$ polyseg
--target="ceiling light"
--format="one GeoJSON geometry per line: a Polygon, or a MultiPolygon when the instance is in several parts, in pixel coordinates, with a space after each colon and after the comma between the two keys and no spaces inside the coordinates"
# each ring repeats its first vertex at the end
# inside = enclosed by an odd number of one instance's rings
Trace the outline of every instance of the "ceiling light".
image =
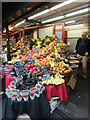
{"type": "Polygon", "coordinates": [[[78,25],[66,26],[63,28],[70,28],[77,27],[81,27],[85,25],[83,24],[78,24],[78,25]]]}
{"type": "Polygon", "coordinates": [[[2,32],[5,33],[7,31],[5,30],[2,32]]]}
{"type": "Polygon", "coordinates": [[[70,13],[65,15],[67,17],[75,15],[86,12],[88,12],[88,8],[86,8],[84,9],[70,13]]]}
{"type": "Polygon", "coordinates": [[[42,22],[42,23],[46,23],[58,20],[64,18],[64,16],[60,16],[58,17],[53,18],[43,21],[42,22]]]}
{"type": "Polygon", "coordinates": [[[32,19],[39,16],[44,14],[50,11],[51,10],[47,9],[43,11],[32,16],[28,17],[28,20],[32,19]]]}
{"type": "Polygon", "coordinates": [[[16,26],[18,26],[25,22],[27,20],[24,20],[20,22],[15,25],[16,26]]]}
{"type": "Polygon", "coordinates": [[[10,27],[9,30],[13,29],[13,27],[10,27]]]}
{"type": "Polygon", "coordinates": [[[64,23],[67,24],[75,22],[75,20],[70,21],[64,23]]]}
{"type": "Polygon", "coordinates": [[[66,5],[76,1],[77,0],[70,0],[66,1],[55,6],[51,8],[50,9],[50,10],[54,10],[66,5]]]}
{"type": "MultiPolygon", "coordinates": [[[[6,32],[6,28],[3,32],[4,34],[6,32]]],[[[9,30],[13,29],[13,27],[10,27],[9,30]]]]}

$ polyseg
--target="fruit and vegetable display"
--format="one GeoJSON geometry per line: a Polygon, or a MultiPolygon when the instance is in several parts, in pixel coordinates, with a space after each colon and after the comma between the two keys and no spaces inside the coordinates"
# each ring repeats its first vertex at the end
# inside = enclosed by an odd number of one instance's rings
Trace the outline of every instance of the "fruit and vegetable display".
{"type": "MultiPolygon", "coordinates": [[[[49,73],[51,75],[55,74],[52,72],[54,72],[58,73],[57,72],[61,74],[62,73],[67,73],[73,70],[69,67],[69,62],[67,58],[68,57],[63,57],[62,54],[62,49],[66,52],[68,51],[63,48],[66,48],[67,50],[67,47],[65,43],[61,40],[56,39],[57,38],[55,36],[52,37],[46,36],[44,40],[43,41],[39,38],[35,39],[30,40],[32,41],[27,42],[27,44],[21,48],[19,49],[14,53],[12,53],[18,57],[13,57],[11,61],[8,61],[9,64],[14,64],[19,63],[20,65],[20,62],[24,62],[23,66],[15,66],[15,68],[17,76],[20,75],[29,75],[31,77],[39,77],[49,73]],[[32,49],[30,51],[30,46],[33,42],[34,43],[36,44],[32,45],[32,49]],[[44,45],[44,47],[40,47],[43,45],[44,45]],[[53,39],[54,37],[55,37],[55,39],[53,39]],[[24,50],[24,54],[23,52],[24,50]]],[[[17,43],[13,46],[19,46],[19,43],[17,43]]]]}
{"type": "MultiPolygon", "coordinates": [[[[31,76],[38,76],[39,72],[41,75],[42,73],[45,69],[47,70],[51,68],[52,68],[53,71],[61,73],[67,73],[71,71],[72,69],[70,68],[68,63],[69,63],[68,59],[64,57],[62,57],[62,48],[64,51],[68,51],[63,48],[66,48],[67,50],[67,47],[65,43],[61,40],[56,39],[57,38],[53,35],[53,37],[46,36],[43,43],[46,46],[41,48],[40,47],[41,43],[42,43],[40,38],[34,39],[33,39],[20,49],[15,53],[13,53],[19,57],[15,57],[10,61],[7,62],[12,64],[16,62],[23,61],[26,63],[24,66],[23,66],[26,72],[29,73],[31,72],[31,76]],[[32,41],[35,43],[34,48],[33,46],[31,51],[30,49],[31,41],[32,41]],[[23,52],[21,54],[22,48],[24,51],[24,55],[23,52]],[[45,44],[48,42],[49,42],[49,44],[45,44]],[[51,38],[54,38],[55,37],[55,39],[55,40],[51,38]],[[26,50],[26,54],[25,52],[26,50]]],[[[13,46],[18,46],[19,43],[17,43],[13,46]]]]}
{"type": "Polygon", "coordinates": [[[19,43],[15,44],[12,49],[16,46],[16,51],[12,54],[14,55],[11,61],[8,61],[8,64],[13,64],[14,66],[14,72],[11,73],[10,76],[16,76],[16,78],[13,78],[13,82],[9,85],[8,89],[6,89],[6,95],[13,100],[15,100],[19,101],[23,100],[27,101],[28,99],[32,99],[32,101],[35,97],[39,97],[45,89],[43,85],[43,84],[50,85],[59,85],[65,82],[64,78],[60,75],[71,73],[72,69],[69,65],[69,60],[66,54],[68,50],[67,47],[67,46],[62,40],[58,40],[54,34],[53,37],[46,36],[44,40],[39,39],[41,38],[35,39],[33,39],[25,44],[25,46],[21,47],[20,48],[19,43]],[[19,47],[17,49],[16,45],[17,46],[19,47]]]}

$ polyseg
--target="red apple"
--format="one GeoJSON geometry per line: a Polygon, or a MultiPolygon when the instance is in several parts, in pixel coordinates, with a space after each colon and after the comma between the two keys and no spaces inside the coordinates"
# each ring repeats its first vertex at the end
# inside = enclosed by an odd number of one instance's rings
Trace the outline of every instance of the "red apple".
{"type": "Polygon", "coordinates": [[[41,59],[44,59],[43,55],[42,57],[41,55],[41,59]]]}
{"type": "Polygon", "coordinates": [[[38,73],[42,71],[41,70],[37,68],[37,71],[38,73]]]}
{"type": "Polygon", "coordinates": [[[33,71],[37,69],[36,67],[33,67],[33,71]]]}
{"type": "Polygon", "coordinates": [[[28,64],[28,68],[32,67],[31,66],[31,64],[28,64]]]}
{"type": "Polygon", "coordinates": [[[35,67],[35,65],[33,64],[31,64],[31,67],[35,67]]]}
{"type": "Polygon", "coordinates": [[[28,67],[24,69],[26,70],[26,71],[30,69],[28,67]]]}
{"type": "Polygon", "coordinates": [[[37,56],[37,59],[40,59],[40,56],[37,56]]]}
{"type": "Polygon", "coordinates": [[[50,52],[50,50],[47,50],[47,52],[50,52]]]}
{"type": "Polygon", "coordinates": [[[34,74],[38,74],[37,73],[36,69],[35,71],[33,71],[34,74]]]}
{"type": "Polygon", "coordinates": [[[38,60],[41,61],[41,59],[38,60]]]}
{"type": "Polygon", "coordinates": [[[40,56],[41,56],[41,54],[37,55],[40,56]]]}
{"type": "Polygon", "coordinates": [[[44,54],[47,56],[48,54],[49,53],[44,54]]]}
{"type": "Polygon", "coordinates": [[[25,66],[28,66],[28,63],[26,63],[25,66]]]}
{"type": "Polygon", "coordinates": [[[33,72],[33,70],[34,69],[30,68],[29,72],[33,72]]]}
{"type": "Polygon", "coordinates": [[[43,57],[46,57],[46,55],[43,55],[43,57]]]}

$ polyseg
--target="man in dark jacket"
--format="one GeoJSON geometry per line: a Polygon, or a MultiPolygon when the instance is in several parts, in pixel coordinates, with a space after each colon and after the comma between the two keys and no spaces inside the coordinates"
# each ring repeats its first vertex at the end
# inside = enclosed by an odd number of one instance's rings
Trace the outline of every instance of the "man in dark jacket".
{"type": "Polygon", "coordinates": [[[84,32],[82,33],[82,37],[77,40],[77,42],[76,47],[74,52],[77,53],[77,58],[80,59],[82,58],[82,63],[83,71],[83,75],[84,79],[86,79],[86,75],[87,63],[89,52],[90,45],[90,41],[87,37],[86,38],[87,34],[88,33],[84,32]]]}

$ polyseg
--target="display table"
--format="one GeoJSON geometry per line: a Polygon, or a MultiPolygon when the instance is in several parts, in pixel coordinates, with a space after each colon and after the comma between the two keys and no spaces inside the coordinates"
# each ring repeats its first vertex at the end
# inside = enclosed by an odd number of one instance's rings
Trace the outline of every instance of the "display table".
{"type": "Polygon", "coordinates": [[[6,87],[7,89],[9,84],[10,86],[10,82],[12,82],[14,77],[15,77],[17,76],[12,77],[8,75],[6,75],[5,77],[5,81],[6,87]]]}
{"type": "MultiPolygon", "coordinates": [[[[51,100],[51,96],[59,96],[62,101],[68,100],[67,99],[67,94],[65,85],[63,82],[63,84],[55,86],[53,85],[43,85],[45,86],[45,90],[46,96],[48,100],[51,100]]],[[[9,84],[10,86],[10,82],[14,81],[13,80],[13,77],[11,77],[7,75],[5,79],[6,87],[7,89],[9,84]]],[[[15,77],[15,76],[14,75],[14,77],[15,77]]]]}
{"type": "Polygon", "coordinates": [[[67,100],[67,94],[65,84],[63,82],[63,84],[55,86],[53,85],[43,85],[45,86],[45,90],[46,96],[48,100],[51,100],[51,96],[59,96],[62,101],[63,101],[67,100]]]}
{"type": "Polygon", "coordinates": [[[18,115],[25,113],[26,113],[30,116],[31,120],[33,118],[49,118],[50,109],[49,104],[46,98],[45,93],[44,91],[40,96],[41,97],[35,97],[35,99],[33,100],[29,99],[29,100],[25,102],[25,101],[18,102],[17,100],[13,101],[11,100],[13,99],[7,98],[7,100],[4,113],[3,118],[4,119],[6,119],[11,118],[16,119],[18,115]]]}

